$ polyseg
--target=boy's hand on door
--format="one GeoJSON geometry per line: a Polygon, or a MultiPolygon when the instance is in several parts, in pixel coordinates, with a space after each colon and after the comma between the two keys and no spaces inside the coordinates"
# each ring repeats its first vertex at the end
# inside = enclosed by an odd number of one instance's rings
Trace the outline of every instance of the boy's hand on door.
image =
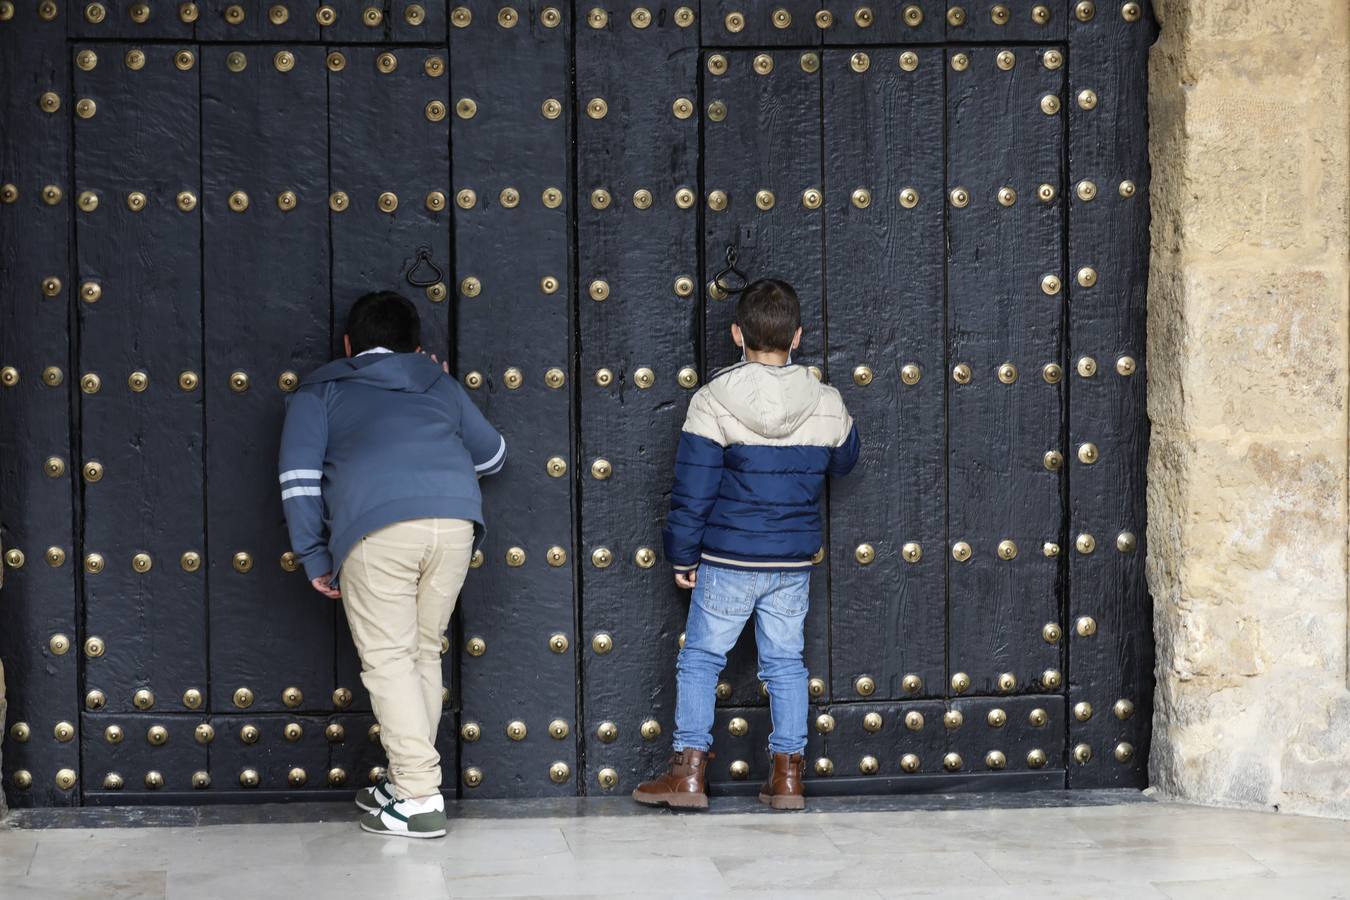
{"type": "Polygon", "coordinates": [[[697,568],[686,572],[675,572],[674,579],[677,586],[684,589],[694,589],[697,579],[697,568]]]}
{"type": "Polygon", "coordinates": [[[340,590],[331,585],[332,577],[332,573],[326,574],[312,579],[311,583],[315,590],[327,597],[331,599],[340,599],[341,595],[340,590]]]}

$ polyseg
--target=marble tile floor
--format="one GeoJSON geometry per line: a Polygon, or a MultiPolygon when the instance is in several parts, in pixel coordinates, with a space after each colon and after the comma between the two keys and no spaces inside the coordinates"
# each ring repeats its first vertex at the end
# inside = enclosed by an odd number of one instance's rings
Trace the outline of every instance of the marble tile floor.
{"type": "Polygon", "coordinates": [[[362,834],[342,806],[254,807],[202,816],[186,811],[82,811],[53,816],[28,811],[0,823],[0,894],[5,900],[259,898],[314,900],[333,898],[583,897],[944,898],[980,900],[1051,898],[1216,900],[1350,898],[1350,821],[1196,807],[1107,794],[1071,805],[1049,805],[1055,798],[1010,795],[931,798],[921,802],[855,803],[821,800],[805,813],[766,814],[749,800],[720,800],[721,815],[634,811],[625,804],[587,801],[552,807],[479,803],[458,805],[446,839],[424,842],[362,834]],[[118,822],[148,822],[157,827],[118,827],[118,822]]]}

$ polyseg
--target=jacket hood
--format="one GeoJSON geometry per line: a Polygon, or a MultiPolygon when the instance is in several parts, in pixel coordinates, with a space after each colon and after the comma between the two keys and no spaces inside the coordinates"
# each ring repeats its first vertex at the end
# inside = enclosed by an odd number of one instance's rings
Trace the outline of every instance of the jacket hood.
{"type": "Polygon", "coordinates": [[[306,385],[333,382],[362,384],[386,390],[422,393],[428,390],[444,373],[440,365],[423,353],[381,353],[334,360],[307,376],[302,383],[306,385]]]}
{"type": "Polygon", "coordinates": [[[754,432],[768,438],[782,438],[796,431],[815,410],[821,399],[820,385],[806,367],[798,365],[774,366],[751,362],[742,362],[717,374],[708,384],[709,393],[739,421],[754,432]]]}

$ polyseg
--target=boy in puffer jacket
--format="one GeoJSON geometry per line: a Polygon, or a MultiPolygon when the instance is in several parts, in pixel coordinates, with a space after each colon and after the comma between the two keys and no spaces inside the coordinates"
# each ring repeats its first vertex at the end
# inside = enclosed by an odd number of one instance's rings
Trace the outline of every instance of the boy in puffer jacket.
{"type": "Polygon", "coordinates": [[[663,536],[666,556],[673,566],[676,585],[693,590],[684,643],[677,661],[676,727],[670,768],[664,775],[640,785],[632,796],[642,804],[699,809],[707,808],[706,779],[718,677],[748,618],[754,614],[761,680],[767,684],[773,730],[769,740],[772,770],[758,797],[774,809],[804,809],[802,781],[807,734],[808,676],[802,657],[812,558],[822,544],[821,499],[826,477],[848,475],[859,458],[858,432],[837,390],[816,380],[806,367],[790,363],[802,335],[799,300],[789,283],[762,279],[747,286],[739,300],[730,336],[743,351],[742,361],[717,373],[691,400],[678,449],[670,510],[663,536]]]}

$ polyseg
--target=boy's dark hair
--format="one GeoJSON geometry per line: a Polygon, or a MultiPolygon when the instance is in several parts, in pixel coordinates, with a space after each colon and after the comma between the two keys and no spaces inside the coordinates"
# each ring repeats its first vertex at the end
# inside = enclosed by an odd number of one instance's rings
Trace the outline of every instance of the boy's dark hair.
{"type": "Polygon", "coordinates": [[[756,351],[790,351],[794,336],[801,324],[800,302],[791,284],[775,279],[762,279],[753,282],[744,289],[738,301],[735,320],[741,331],[746,349],[756,351]]]}
{"type": "Polygon", "coordinates": [[[421,344],[420,321],[416,308],[410,300],[395,291],[380,291],[366,294],[359,298],[350,310],[347,321],[346,334],[350,340],[352,356],[376,347],[384,347],[395,352],[414,352],[421,344]]]}

